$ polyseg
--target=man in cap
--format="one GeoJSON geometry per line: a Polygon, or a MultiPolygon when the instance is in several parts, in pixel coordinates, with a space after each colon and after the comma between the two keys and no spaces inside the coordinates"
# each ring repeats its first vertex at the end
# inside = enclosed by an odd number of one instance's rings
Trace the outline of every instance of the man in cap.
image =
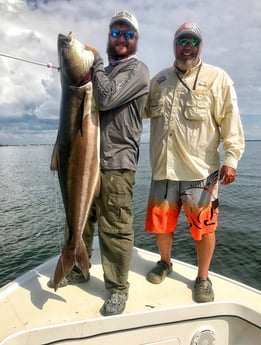
{"type": "MultiPolygon", "coordinates": [[[[133,215],[131,206],[135,179],[135,173],[138,161],[140,140],[142,129],[142,117],[149,89],[150,76],[147,66],[137,59],[136,53],[139,36],[138,22],[132,13],[124,10],[115,14],[111,19],[109,26],[107,49],[109,64],[106,68],[96,48],[86,45],[86,49],[93,51],[95,57],[92,70],[92,76],[95,100],[100,111],[101,142],[100,147],[101,187],[100,194],[95,201],[98,224],[98,231],[105,285],[109,295],[101,309],[103,315],[113,315],[122,313],[125,307],[129,288],[128,276],[134,240],[132,225],[133,221],[133,215]]],[[[83,236],[91,241],[92,235],[93,227],[87,225],[83,236]]]]}
{"type": "Polygon", "coordinates": [[[150,141],[150,156],[152,171],[152,179],[147,208],[145,229],[155,235],[161,258],[156,265],[146,276],[147,280],[155,284],[161,283],[172,271],[171,254],[175,230],[180,212],[183,207],[191,234],[195,242],[198,264],[198,270],[193,291],[193,297],[196,302],[209,302],[214,300],[214,294],[211,281],[208,274],[215,247],[215,231],[217,227],[219,206],[218,195],[218,179],[222,185],[228,185],[235,180],[238,161],[242,156],[244,149],[244,139],[236,95],[232,80],[222,69],[202,62],[200,56],[202,45],[202,37],[201,30],[195,22],[186,22],[179,27],[174,36],[174,49],[175,59],[174,66],[163,70],[151,79],[150,91],[146,107],[145,117],[151,118],[150,141]],[[218,149],[221,139],[223,141],[224,159],[220,169],[220,158],[218,149]]]}

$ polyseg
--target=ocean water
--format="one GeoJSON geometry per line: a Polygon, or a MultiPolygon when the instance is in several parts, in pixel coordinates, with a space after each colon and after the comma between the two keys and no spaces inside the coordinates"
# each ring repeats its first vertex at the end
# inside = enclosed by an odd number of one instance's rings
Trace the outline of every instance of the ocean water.
{"type": "MultiPolygon", "coordinates": [[[[0,287],[53,256],[61,252],[63,244],[64,213],[57,176],[50,172],[49,166],[53,145],[45,146],[16,146],[0,147],[0,287]]],[[[236,182],[228,186],[220,186],[219,192],[220,208],[219,225],[216,235],[216,248],[211,267],[211,271],[221,274],[261,290],[261,154],[261,141],[247,141],[245,154],[239,164],[236,182]]],[[[150,183],[149,144],[142,144],[140,159],[136,176],[136,183],[133,203],[134,215],[135,245],[139,247],[157,252],[154,236],[144,231],[144,223],[146,206],[150,183]]],[[[193,264],[197,265],[194,243],[190,235],[183,212],[177,228],[171,257],[193,264]]]]}

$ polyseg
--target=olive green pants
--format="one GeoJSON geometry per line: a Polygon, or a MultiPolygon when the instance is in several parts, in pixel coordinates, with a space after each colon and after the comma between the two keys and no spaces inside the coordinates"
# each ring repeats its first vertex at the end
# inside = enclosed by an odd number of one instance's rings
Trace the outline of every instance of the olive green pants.
{"type": "MultiPolygon", "coordinates": [[[[135,182],[135,172],[128,170],[103,170],[101,173],[101,189],[100,194],[95,200],[97,220],[98,220],[98,231],[102,265],[103,267],[105,287],[111,293],[119,291],[128,294],[129,285],[128,278],[129,271],[134,241],[134,235],[132,226],[133,222],[132,202],[133,194],[133,190],[135,182]]],[[[92,244],[92,240],[94,229],[91,218],[89,217],[83,236],[89,251],[92,244]]]]}

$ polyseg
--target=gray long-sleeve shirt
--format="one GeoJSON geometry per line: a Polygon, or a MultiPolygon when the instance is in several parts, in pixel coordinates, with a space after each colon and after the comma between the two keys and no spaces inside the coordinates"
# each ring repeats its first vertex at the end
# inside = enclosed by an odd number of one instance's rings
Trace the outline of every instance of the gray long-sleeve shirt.
{"type": "Polygon", "coordinates": [[[101,141],[101,148],[100,152],[101,164],[101,169],[109,170],[112,169],[127,169],[136,171],[139,154],[139,147],[142,130],[142,117],[149,89],[149,84],[150,80],[148,68],[145,64],[135,58],[130,59],[114,66],[110,65],[104,69],[103,60],[99,57],[95,59],[93,66],[93,76],[94,94],[97,105],[100,111],[101,141]]]}

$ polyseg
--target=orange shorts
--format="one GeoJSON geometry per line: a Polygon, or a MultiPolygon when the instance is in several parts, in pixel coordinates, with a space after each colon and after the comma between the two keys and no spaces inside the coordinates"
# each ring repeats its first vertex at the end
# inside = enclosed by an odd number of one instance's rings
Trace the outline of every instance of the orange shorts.
{"type": "Polygon", "coordinates": [[[218,172],[215,172],[205,179],[196,181],[180,181],[160,180],[158,181],[152,180],[147,208],[145,227],[146,231],[158,234],[173,232],[177,225],[181,207],[183,207],[191,234],[194,240],[201,240],[203,234],[212,232],[216,230],[218,221],[218,178],[218,172]]]}

